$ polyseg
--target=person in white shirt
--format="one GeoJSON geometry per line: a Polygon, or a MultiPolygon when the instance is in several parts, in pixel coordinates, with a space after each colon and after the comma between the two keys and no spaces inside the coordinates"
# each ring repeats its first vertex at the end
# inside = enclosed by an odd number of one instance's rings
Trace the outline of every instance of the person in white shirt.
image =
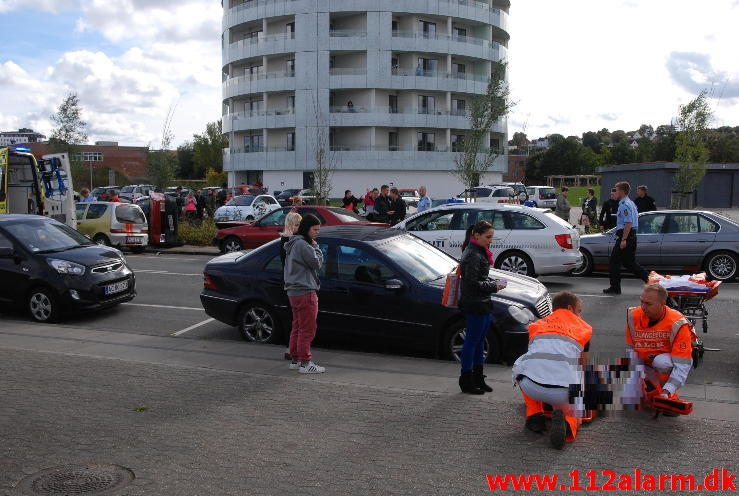
{"type": "Polygon", "coordinates": [[[424,185],[419,188],[419,193],[420,199],[418,203],[417,212],[422,212],[431,208],[432,204],[431,199],[427,195],[427,189],[424,185]]]}

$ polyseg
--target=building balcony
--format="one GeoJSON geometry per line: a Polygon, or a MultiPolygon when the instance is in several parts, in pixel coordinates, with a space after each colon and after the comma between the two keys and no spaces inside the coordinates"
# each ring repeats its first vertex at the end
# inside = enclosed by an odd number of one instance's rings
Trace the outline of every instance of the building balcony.
{"type": "MultiPolygon", "coordinates": [[[[450,111],[442,109],[431,109],[412,107],[395,109],[390,107],[356,107],[336,106],[330,108],[330,126],[343,127],[395,127],[457,129],[469,129],[469,122],[467,113],[458,111],[450,111]]],[[[494,132],[503,132],[504,128],[502,121],[495,124],[492,130],[494,132]]]]}
{"type": "Polygon", "coordinates": [[[481,94],[486,93],[489,76],[470,73],[426,71],[415,69],[392,68],[391,88],[396,89],[419,89],[433,91],[450,91],[460,93],[470,93],[481,94]]]}
{"type": "Polygon", "coordinates": [[[289,53],[294,53],[296,50],[295,33],[280,33],[272,35],[245,39],[231,44],[222,52],[222,64],[224,66],[237,61],[254,57],[274,54],[289,53]]]}
{"type": "Polygon", "coordinates": [[[429,35],[429,33],[393,31],[391,47],[393,51],[445,53],[475,58],[496,61],[500,59],[499,43],[479,38],[439,34],[429,35]]]}
{"type": "Polygon", "coordinates": [[[280,71],[278,72],[262,73],[230,78],[226,80],[222,83],[222,91],[223,99],[231,98],[236,96],[273,91],[294,91],[296,86],[294,71],[280,71]]]}
{"type": "Polygon", "coordinates": [[[358,30],[331,30],[329,33],[329,49],[334,51],[339,50],[345,51],[360,50],[367,50],[367,32],[358,30]]]}
{"type": "Polygon", "coordinates": [[[295,117],[293,108],[286,108],[282,109],[276,109],[258,110],[247,112],[241,112],[223,115],[222,118],[222,133],[243,131],[257,129],[284,128],[290,128],[295,127],[295,117]]]}

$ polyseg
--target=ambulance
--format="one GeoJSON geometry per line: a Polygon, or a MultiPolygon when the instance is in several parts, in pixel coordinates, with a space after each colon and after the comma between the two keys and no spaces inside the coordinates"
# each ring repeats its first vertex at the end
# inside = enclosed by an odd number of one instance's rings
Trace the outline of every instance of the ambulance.
{"type": "Polygon", "coordinates": [[[0,147],[0,214],[31,214],[47,216],[76,229],[75,203],[69,157],[67,153],[47,154],[38,162],[28,147],[12,146],[10,147],[0,147]]]}

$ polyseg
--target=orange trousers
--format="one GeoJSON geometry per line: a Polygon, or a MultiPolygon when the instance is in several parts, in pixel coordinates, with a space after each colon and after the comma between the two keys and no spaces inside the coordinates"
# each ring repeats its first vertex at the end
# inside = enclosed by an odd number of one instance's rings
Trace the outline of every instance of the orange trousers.
{"type": "MultiPolygon", "coordinates": [[[[527,418],[537,413],[544,413],[543,402],[535,400],[528,396],[522,391],[521,391],[526,407],[526,416],[527,418]]],[[[564,409],[565,420],[571,429],[566,438],[566,442],[574,442],[577,434],[577,429],[581,422],[579,418],[568,415],[568,411],[564,409]]]]}

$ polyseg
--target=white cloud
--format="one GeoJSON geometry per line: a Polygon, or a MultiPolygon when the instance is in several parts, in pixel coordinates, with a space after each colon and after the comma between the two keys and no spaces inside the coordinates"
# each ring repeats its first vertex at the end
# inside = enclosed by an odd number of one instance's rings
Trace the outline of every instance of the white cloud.
{"type": "Polygon", "coordinates": [[[9,12],[14,10],[25,9],[23,10],[31,9],[49,12],[59,12],[59,11],[72,8],[78,4],[78,0],[33,0],[29,2],[28,0],[0,0],[0,13],[9,12]]]}
{"type": "Polygon", "coordinates": [[[23,88],[31,90],[38,90],[41,86],[39,82],[34,79],[21,67],[12,61],[8,61],[0,65],[0,86],[23,88]]]}

